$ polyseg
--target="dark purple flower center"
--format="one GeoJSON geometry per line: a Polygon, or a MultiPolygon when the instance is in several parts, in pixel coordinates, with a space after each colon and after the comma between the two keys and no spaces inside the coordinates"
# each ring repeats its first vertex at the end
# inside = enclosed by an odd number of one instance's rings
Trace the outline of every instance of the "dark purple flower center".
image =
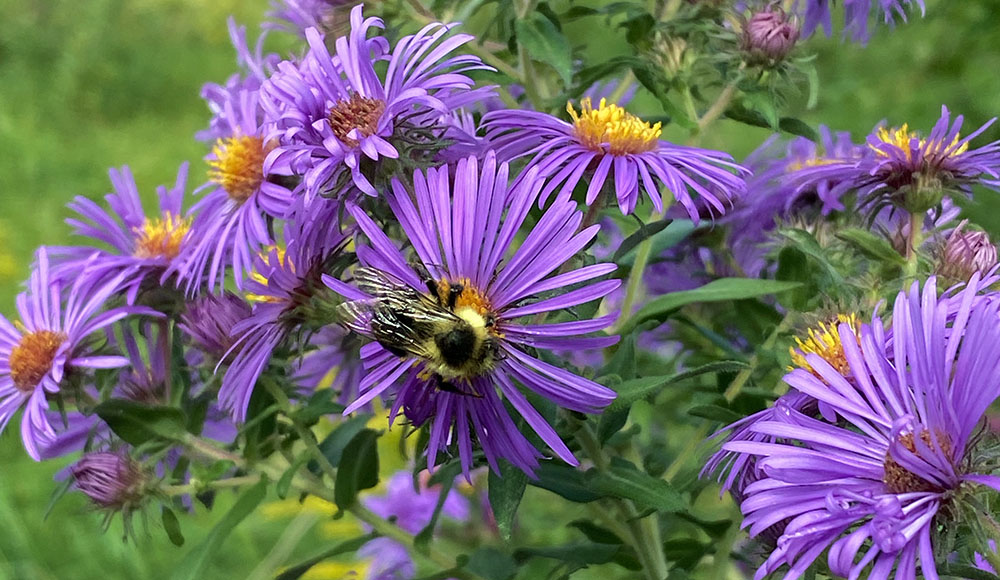
{"type": "Polygon", "coordinates": [[[45,330],[25,333],[16,347],[12,349],[9,359],[10,374],[16,388],[23,393],[31,393],[51,369],[56,353],[61,345],[67,338],[64,333],[45,330]]]}
{"type": "Polygon", "coordinates": [[[366,137],[376,133],[379,121],[385,109],[385,101],[360,96],[356,94],[349,99],[339,101],[330,109],[327,119],[335,136],[342,142],[351,147],[355,147],[359,144],[356,139],[349,137],[350,133],[356,129],[362,135],[366,137]]]}

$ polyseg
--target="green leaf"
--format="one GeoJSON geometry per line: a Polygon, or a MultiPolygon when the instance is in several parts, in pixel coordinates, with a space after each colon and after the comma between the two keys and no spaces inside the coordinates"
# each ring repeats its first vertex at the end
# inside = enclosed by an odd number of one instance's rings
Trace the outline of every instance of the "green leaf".
{"type": "Polygon", "coordinates": [[[669,219],[664,219],[644,224],[635,232],[624,239],[616,251],[611,260],[612,262],[619,263],[620,259],[645,240],[667,228],[671,224],[673,220],[669,219]]]}
{"type": "Polygon", "coordinates": [[[781,235],[794,243],[794,248],[813,259],[817,264],[821,266],[826,273],[835,284],[839,284],[843,283],[843,277],[835,267],[830,263],[826,252],[813,235],[809,232],[805,230],[793,228],[780,230],[781,235]]]}
{"type": "Polygon", "coordinates": [[[598,422],[597,435],[599,442],[604,443],[608,441],[613,435],[621,430],[627,422],[629,414],[629,407],[621,409],[605,409],[602,413],[598,422]]]}
{"type": "Polygon", "coordinates": [[[345,407],[333,399],[333,392],[329,389],[320,389],[313,394],[302,407],[295,412],[295,417],[301,422],[307,425],[313,424],[323,417],[329,415],[342,413],[345,407]]]}
{"type": "Polygon", "coordinates": [[[175,514],[167,505],[162,506],[161,517],[162,523],[170,541],[177,547],[183,546],[185,540],[180,527],[179,521],[175,514]]]}
{"type": "Polygon", "coordinates": [[[699,367],[671,375],[644,377],[624,382],[616,387],[617,396],[605,412],[624,409],[628,408],[637,401],[656,393],[662,389],[673,384],[708,373],[731,372],[737,372],[747,367],[745,363],[738,361],[718,361],[703,365],[699,367]]]}
{"type": "Polygon", "coordinates": [[[574,520],[567,525],[574,528],[582,532],[590,541],[602,544],[624,544],[624,540],[612,531],[606,528],[599,526],[588,520],[574,520]]]}
{"type": "Polygon", "coordinates": [[[516,22],[515,29],[518,42],[534,60],[548,64],[559,74],[566,86],[570,85],[572,78],[572,53],[568,40],[549,19],[536,12],[532,12],[523,19],[516,22]]]}
{"type": "Polygon", "coordinates": [[[600,499],[601,495],[596,493],[588,487],[584,473],[567,465],[550,462],[542,462],[536,472],[537,479],[527,481],[530,485],[550,491],[570,501],[578,503],[586,503],[600,499]]]}
{"type": "Polygon", "coordinates": [[[120,399],[111,399],[98,405],[94,411],[114,432],[126,442],[136,446],[159,437],[177,441],[186,435],[186,420],[183,411],[177,408],[162,406],[152,406],[132,401],[120,399]]]}
{"type": "Polygon", "coordinates": [[[359,491],[373,487],[378,483],[378,467],[379,463],[377,446],[378,432],[371,429],[363,429],[348,443],[344,450],[337,472],[334,493],[335,502],[342,509],[346,509],[355,503],[359,491]]]}
{"type": "Polygon", "coordinates": [[[632,500],[637,506],[662,512],[672,513],[686,511],[687,506],[682,496],[666,481],[652,476],[638,469],[627,461],[616,459],[606,472],[592,469],[587,473],[589,487],[602,495],[632,500]]]}
{"type": "Polygon", "coordinates": [[[488,497],[501,537],[504,541],[510,541],[514,519],[527,485],[527,475],[505,460],[500,462],[500,474],[490,470],[488,478],[488,497]]]}
{"type": "MultiPolygon", "coordinates": [[[[363,430],[372,416],[371,414],[359,414],[346,419],[319,443],[319,447],[333,467],[337,467],[349,442],[359,433],[363,430]]],[[[313,473],[319,475],[321,470],[317,461],[310,460],[307,467],[313,473]]]]}
{"type": "Polygon", "coordinates": [[[781,130],[791,134],[805,137],[813,141],[819,141],[819,136],[815,129],[803,121],[799,119],[788,117],[782,117],[779,122],[779,126],[781,130]]]}
{"type": "Polygon", "coordinates": [[[686,570],[690,570],[703,558],[712,544],[703,543],[693,538],[678,538],[666,541],[663,545],[664,553],[668,561],[675,563],[680,568],[686,570]]]}
{"type": "Polygon", "coordinates": [[[905,258],[898,253],[888,241],[882,237],[865,230],[857,228],[847,228],[837,232],[836,237],[850,244],[867,256],[876,260],[900,266],[905,265],[905,258]]]}
{"type": "Polygon", "coordinates": [[[717,539],[721,538],[729,529],[732,525],[732,520],[725,519],[719,520],[705,520],[687,513],[680,513],[679,517],[696,525],[703,529],[710,537],[717,539]]]}
{"type": "Polygon", "coordinates": [[[728,424],[739,420],[744,417],[733,410],[717,405],[699,405],[688,410],[689,415],[728,424]]]}
{"type": "Polygon", "coordinates": [[[638,325],[649,320],[663,320],[672,312],[688,304],[704,302],[715,302],[748,299],[784,292],[801,286],[800,283],[747,278],[722,278],[695,289],[670,293],[651,300],[632,317],[621,331],[620,335],[625,335],[638,325]]]}
{"type": "Polygon", "coordinates": [[[488,580],[510,580],[517,573],[517,564],[511,556],[492,547],[484,547],[478,549],[471,554],[468,561],[464,567],[468,570],[488,580]]]}
{"type": "Polygon", "coordinates": [[[244,491],[236,502],[200,544],[181,560],[171,576],[172,580],[199,580],[204,577],[204,569],[210,560],[218,555],[223,543],[237,525],[256,509],[266,496],[267,486],[267,480],[263,479],[256,484],[244,491]]]}
{"type": "MultiPolygon", "coordinates": [[[[682,242],[692,234],[697,229],[691,220],[684,219],[673,220],[665,229],[656,233],[651,236],[651,256],[660,256],[668,249],[673,247],[682,242]]],[[[617,259],[614,260],[618,265],[631,267],[634,263],[636,252],[634,247],[617,259]]]]}
{"type": "Polygon", "coordinates": [[[377,537],[376,533],[363,536],[342,542],[323,552],[298,564],[286,569],[274,579],[277,580],[296,580],[305,574],[316,565],[325,560],[342,554],[355,552],[365,544],[377,537]]]}

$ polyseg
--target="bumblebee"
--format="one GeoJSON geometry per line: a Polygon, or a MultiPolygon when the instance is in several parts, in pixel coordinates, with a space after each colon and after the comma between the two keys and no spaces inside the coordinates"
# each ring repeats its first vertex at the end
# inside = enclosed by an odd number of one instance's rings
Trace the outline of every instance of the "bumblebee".
{"type": "MultiPolygon", "coordinates": [[[[338,307],[338,314],[348,328],[369,334],[384,348],[397,357],[412,356],[423,360],[442,390],[477,396],[456,386],[456,382],[481,375],[494,368],[501,355],[496,333],[496,315],[490,310],[488,302],[476,289],[465,283],[433,279],[422,266],[416,269],[428,291],[424,293],[378,269],[361,267],[354,274],[355,286],[373,298],[346,302],[338,307]]],[[[467,380],[459,382],[469,385],[467,380]]]]}

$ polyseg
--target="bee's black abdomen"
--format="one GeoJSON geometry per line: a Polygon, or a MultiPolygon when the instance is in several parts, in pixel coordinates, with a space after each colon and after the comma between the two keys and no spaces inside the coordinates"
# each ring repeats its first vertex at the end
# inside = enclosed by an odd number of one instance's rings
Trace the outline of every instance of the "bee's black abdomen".
{"type": "Polygon", "coordinates": [[[472,328],[467,325],[459,325],[448,332],[435,336],[435,342],[445,363],[454,368],[459,368],[466,364],[473,357],[476,347],[476,336],[472,328]]]}

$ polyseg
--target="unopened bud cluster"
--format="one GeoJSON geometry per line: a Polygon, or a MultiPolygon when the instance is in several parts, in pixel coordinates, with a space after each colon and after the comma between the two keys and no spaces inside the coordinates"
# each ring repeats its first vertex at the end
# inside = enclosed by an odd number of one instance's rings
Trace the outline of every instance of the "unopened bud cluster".
{"type": "Polygon", "coordinates": [[[784,60],[794,47],[800,35],[800,26],[796,16],[787,14],[783,9],[773,7],[753,14],[745,23],[741,43],[741,47],[749,64],[760,65],[774,65],[784,60]]]}

